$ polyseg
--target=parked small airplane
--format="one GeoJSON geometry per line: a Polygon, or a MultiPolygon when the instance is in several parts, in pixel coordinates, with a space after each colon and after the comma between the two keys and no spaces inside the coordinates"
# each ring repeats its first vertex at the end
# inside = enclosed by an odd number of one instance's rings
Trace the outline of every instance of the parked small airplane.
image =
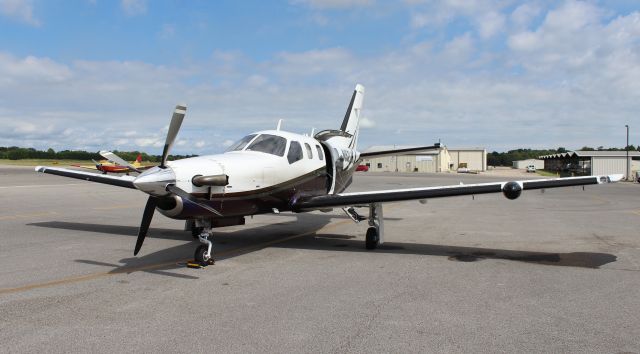
{"type": "Polygon", "coordinates": [[[142,157],[140,153],[134,162],[129,163],[113,153],[109,151],[99,151],[100,155],[107,159],[99,162],[92,159],[95,165],[81,165],[75,164],[70,166],[101,171],[103,174],[112,173],[122,173],[137,172],[139,173],[154,166],[150,165],[141,165],[142,157]]]}
{"type": "Polygon", "coordinates": [[[206,265],[211,259],[213,229],[217,227],[245,224],[245,216],[286,211],[294,213],[341,208],[356,222],[367,219],[356,212],[355,207],[367,207],[369,213],[365,244],[367,249],[374,249],[383,242],[383,203],[388,202],[491,193],[503,193],[507,199],[517,199],[526,190],[608,183],[620,180],[623,175],[576,177],[487,183],[348,193],[344,193],[360,160],[365,157],[386,156],[438,148],[439,144],[417,148],[360,153],[356,150],[364,91],[364,87],[357,84],[340,129],[321,131],[311,136],[282,131],[279,123],[276,130],[259,131],[245,136],[221,154],[195,157],[173,161],[166,161],[186,113],[186,106],[178,105],[174,110],[163,150],[161,164],[135,176],[111,176],[54,167],[37,167],[35,171],[139,190],[149,195],[143,214],[133,255],[138,254],[146,236],[155,210],[170,218],[186,220],[186,228],[203,243],[195,250],[195,260],[206,265]]]}

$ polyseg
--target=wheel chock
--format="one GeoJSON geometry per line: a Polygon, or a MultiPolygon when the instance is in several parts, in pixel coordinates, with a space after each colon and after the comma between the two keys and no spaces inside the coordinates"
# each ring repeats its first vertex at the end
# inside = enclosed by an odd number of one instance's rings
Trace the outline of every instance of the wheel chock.
{"type": "Polygon", "coordinates": [[[188,268],[199,269],[203,268],[209,265],[214,265],[215,263],[216,262],[212,259],[208,260],[206,265],[203,265],[198,262],[194,261],[196,260],[191,260],[186,263],[186,265],[188,268]]]}

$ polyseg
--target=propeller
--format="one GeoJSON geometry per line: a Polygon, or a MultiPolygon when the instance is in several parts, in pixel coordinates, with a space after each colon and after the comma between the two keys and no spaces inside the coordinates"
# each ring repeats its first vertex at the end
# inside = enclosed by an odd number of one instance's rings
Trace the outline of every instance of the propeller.
{"type": "Polygon", "coordinates": [[[153,196],[150,196],[147,201],[143,214],[141,224],[139,229],[136,243],[134,251],[134,256],[137,255],[140,250],[145,238],[149,228],[155,209],[157,205],[157,198],[153,196]]]}
{"type": "Polygon", "coordinates": [[[127,167],[132,170],[136,172],[141,173],[141,171],[128,162],[118,156],[112,152],[108,151],[100,151],[99,154],[108,160],[113,162],[117,164],[118,165],[127,167]]]}
{"type": "MultiPolygon", "coordinates": [[[[174,110],[164,146],[161,164],[159,167],[166,170],[166,161],[170,150],[178,133],[186,112],[186,105],[177,105],[174,110]]],[[[148,231],[156,207],[159,199],[151,194],[147,201],[140,226],[134,251],[134,255],[137,255],[140,250],[148,231]]],[[[130,164],[118,157],[114,153],[107,152],[111,158],[115,157],[123,161],[113,161],[117,163],[124,162],[126,166],[130,164]]],[[[182,192],[187,195],[189,194],[177,188],[182,192]]],[[[194,202],[195,204],[200,205],[199,203],[194,202]]],[[[138,180],[143,177],[141,175],[138,180]]],[[[192,199],[194,198],[189,195],[192,199]]]]}
{"type": "Polygon", "coordinates": [[[161,168],[166,168],[166,161],[170,150],[173,144],[178,133],[186,113],[186,106],[182,105],[176,105],[167,134],[163,151],[161,163],[159,166],[161,168]]]}

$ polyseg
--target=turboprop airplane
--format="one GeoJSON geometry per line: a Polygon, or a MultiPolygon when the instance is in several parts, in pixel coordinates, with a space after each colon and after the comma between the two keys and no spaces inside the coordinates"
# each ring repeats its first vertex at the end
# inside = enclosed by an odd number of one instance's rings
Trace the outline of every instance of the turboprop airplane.
{"type": "Polygon", "coordinates": [[[360,158],[391,155],[437,148],[438,145],[406,149],[360,153],[356,150],[364,91],[364,86],[356,85],[340,129],[319,131],[314,137],[282,131],[279,123],[277,129],[256,132],[245,136],[221,154],[194,157],[173,161],[166,161],[186,113],[186,106],[178,105],[174,110],[164,146],[160,165],[135,176],[111,176],[54,167],[37,167],[35,171],[139,190],[149,195],[143,214],[133,254],[138,254],[145,239],[155,210],[170,218],[186,220],[186,225],[202,243],[195,251],[195,260],[204,265],[212,261],[212,244],[213,228],[244,224],[246,216],[269,213],[292,212],[296,213],[341,208],[356,222],[368,219],[365,245],[367,249],[374,249],[384,242],[383,203],[410,200],[492,193],[502,193],[508,199],[517,199],[526,190],[609,183],[620,180],[623,175],[576,177],[487,183],[345,193],[360,158]],[[368,218],[359,215],[354,207],[368,207],[368,218]]]}

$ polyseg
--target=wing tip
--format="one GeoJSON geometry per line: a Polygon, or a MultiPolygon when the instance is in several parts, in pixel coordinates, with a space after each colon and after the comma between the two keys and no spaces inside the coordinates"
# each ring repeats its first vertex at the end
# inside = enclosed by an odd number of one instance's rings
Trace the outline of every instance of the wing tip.
{"type": "Polygon", "coordinates": [[[620,181],[624,178],[624,174],[613,174],[607,176],[609,184],[610,183],[618,182],[620,181]]]}

